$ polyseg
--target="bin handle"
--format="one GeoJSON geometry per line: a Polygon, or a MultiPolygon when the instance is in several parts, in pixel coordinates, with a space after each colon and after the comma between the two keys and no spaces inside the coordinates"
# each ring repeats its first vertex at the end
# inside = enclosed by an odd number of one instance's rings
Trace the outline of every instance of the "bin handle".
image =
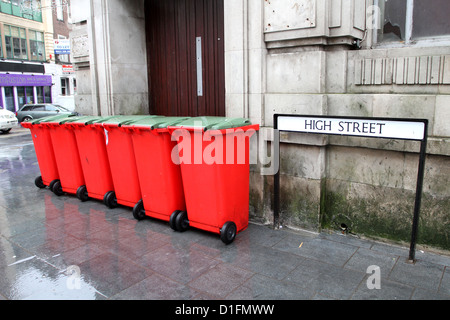
{"type": "Polygon", "coordinates": [[[125,125],[120,125],[119,128],[119,130],[121,130],[129,133],[133,131],[133,127],[125,125]]]}
{"type": "Polygon", "coordinates": [[[146,131],[154,130],[154,127],[153,126],[149,126],[135,125],[131,125],[127,126],[133,129],[139,130],[146,131]]]}
{"type": "Polygon", "coordinates": [[[67,126],[71,128],[75,128],[84,127],[85,125],[80,123],[76,123],[66,122],[67,123],[63,123],[62,126],[67,126]]]}
{"type": "Polygon", "coordinates": [[[245,132],[249,130],[253,130],[258,131],[260,127],[259,124],[251,124],[253,125],[241,126],[243,127],[238,127],[223,129],[212,129],[206,130],[202,127],[203,128],[193,127],[186,127],[170,126],[167,128],[171,134],[177,129],[185,129],[189,131],[198,132],[202,132],[204,133],[208,131],[211,134],[222,134],[231,133],[230,129],[234,131],[233,132],[238,129],[242,129],[245,132]]]}
{"type": "Polygon", "coordinates": [[[103,123],[94,123],[90,125],[101,127],[99,126],[108,128],[113,127],[118,127],[121,125],[117,124],[103,123]]]}
{"type": "Polygon", "coordinates": [[[196,127],[186,127],[172,126],[168,126],[167,129],[170,134],[171,134],[178,129],[184,129],[189,131],[198,132],[205,132],[203,127],[200,128],[196,127]]]}
{"type": "Polygon", "coordinates": [[[103,129],[103,128],[100,124],[99,126],[96,124],[89,123],[91,124],[86,124],[86,127],[90,127],[89,128],[94,130],[97,129],[103,129]]]}

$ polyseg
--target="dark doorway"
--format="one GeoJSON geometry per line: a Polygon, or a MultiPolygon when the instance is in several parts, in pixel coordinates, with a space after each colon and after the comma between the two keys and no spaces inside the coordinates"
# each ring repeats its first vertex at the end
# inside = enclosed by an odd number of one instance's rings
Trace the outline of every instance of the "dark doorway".
{"type": "Polygon", "coordinates": [[[224,49],[224,13],[223,0],[145,0],[145,6],[148,70],[150,114],[170,116],[225,116],[224,49]]]}

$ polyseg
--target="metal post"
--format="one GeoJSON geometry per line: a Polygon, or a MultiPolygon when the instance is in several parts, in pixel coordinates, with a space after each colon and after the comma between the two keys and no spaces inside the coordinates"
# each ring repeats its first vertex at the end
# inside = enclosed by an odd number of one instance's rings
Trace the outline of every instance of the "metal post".
{"type": "MultiPolygon", "coordinates": [[[[274,229],[278,228],[279,226],[279,217],[280,189],[280,166],[278,166],[277,170],[274,176],[274,201],[273,205],[274,215],[274,229]]],[[[276,113],[274,116],[274,135],[278,133],[278,116],[276,113]]],[[[279,160],[278,158],[278,163],[280,163],[280,154],[279,150],[278,149],[278,154],[279,160]]],[[[274,139],[275,141],[275,136],[274,139]]]]}
{"type": "Polygon", "coordinates": [[[423,187],[424,171],[426,154],[428,127],[428,121],[424,121],[424,136],[421,142],[419,163],[415,202],[413,222],[411,239],[409,255],[409,262],[414,263],[415,261],[415,251],[417,235],[418,231],[419,217],[421,202],[422,193],[423,187]]]}

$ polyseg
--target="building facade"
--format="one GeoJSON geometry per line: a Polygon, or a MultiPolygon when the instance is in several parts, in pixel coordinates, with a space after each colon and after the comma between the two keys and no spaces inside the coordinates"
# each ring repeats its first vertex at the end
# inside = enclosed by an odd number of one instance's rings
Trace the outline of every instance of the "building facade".
{"type": "Polygon", "coordinates": [[[0,31],[1,35],[0,50],[0,106],[14,112],[18,110],[26,103],[57,103],[74,110],[73,90],[70,94],[63,95],[68,97],[65,102],[61,100],[62,92],[61,86],[62,66],[59,62],[55,65],[53,19],[58,7],[55,2],[50,0],[35,0],[29,1],[0,1],[0,31]]]}
{"type": "Polygon", "coordinates": [[[54,79],[54,84],[52,88],[54,97],[53,102],[65,107],[70,110],[75,110],[76,79],[71,60],[71,52],[69,35],[72,28],[70,0],[54,0],[51,2],[52,6],[53,40],[54,42],[54,64],[48,64],[46,71],[52,74],[54,79]]]}
{"type": "MultiPolygon", "coordinates": [[[[77,111],[94,114],[119,114],[154,113],[172,115],[225,115],[231,117],[246,117],[262,126],[259,138],[270,142],[259,147],[270,146],[274,136],[273,117],[274,113],[290,114],[429,119],[429,135],[418,243],[450,249],[450,153],[448,117],[450,113],[450,28],[446,13],[450,11],[449,3],[443,0],[422,1],[412,0],[393,1],[377,0],[290,0],[278,1],[256,0],[117,1],[99,2],[80,0],[75,29],[72,33],[73,58],[78,81],[77,111]]],[[[317,231],[347,225],[346,230],[363,235],[408,242],[410,237],[416,184],[419,144],[411,141],[287,133],[280,133],[281,225],[317,231]]],[[[266,175],[262,164],[253,165],[250,175],[250,219],[266,223],[273,223],[273,175],[266,175]]]]}

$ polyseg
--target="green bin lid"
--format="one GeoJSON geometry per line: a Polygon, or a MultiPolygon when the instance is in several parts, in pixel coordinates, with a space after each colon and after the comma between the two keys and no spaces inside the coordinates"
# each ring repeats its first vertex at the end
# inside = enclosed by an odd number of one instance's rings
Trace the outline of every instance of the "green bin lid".
{"type": "Polygon", "coordinates": [[[160,117],[162,116],[150,115],[118,115],[120,116],[115,116],[112,118],[108,119],[104,121],[100,121],[101,123],[108,124],[115,124],[119,126],[124,125],[129,123],[133,123],[137,121],[142,121],[148,118],[155,118],[160,117]]]}
{"type": "Polygon", "coordinates": [[[75,117],[74,115],[66,114],[62,115],[56,115],[44,117],[33,120],[32,121],[31,123],[34,124],[46,123],[53,122],[58,122],[62,120],[75,117]]]}
{"type": "Polygon", "coordinates": [[[66,119],[62,119],[64,120],[60,121],[60,124],[67,123],[72,123],[85,124],[85,125],[99,122],[108,120],[109,119],[113,117],[114,116],[109,116],[105,117],[101,116],[77,116],[75,117],[70,118],[66,119]]]}
{"type": "Polygon", "coordinates": [[[173,117],[159,116],[155,116],[153,117],[148,117],[135,121],[130,121],[126,123],[122,123],[122,125],[133,126],[145,127],[149,127],[149,129],[161,129],[166,128],[169,126],[173,126],[179,123],[188,119],[190,118],[188,117],[173,117]]]}
{"type": "Polygon", "coordinates": [[[205,116],[200,117],[194,117],[182,122],[177,124],[176,126],[182,128],[202,128],[204,131],[209,130],[217,130],[224,129],[241,127],[251,125],[250,120],[245,118],[235,118],[221,117],[205,116]]]}

